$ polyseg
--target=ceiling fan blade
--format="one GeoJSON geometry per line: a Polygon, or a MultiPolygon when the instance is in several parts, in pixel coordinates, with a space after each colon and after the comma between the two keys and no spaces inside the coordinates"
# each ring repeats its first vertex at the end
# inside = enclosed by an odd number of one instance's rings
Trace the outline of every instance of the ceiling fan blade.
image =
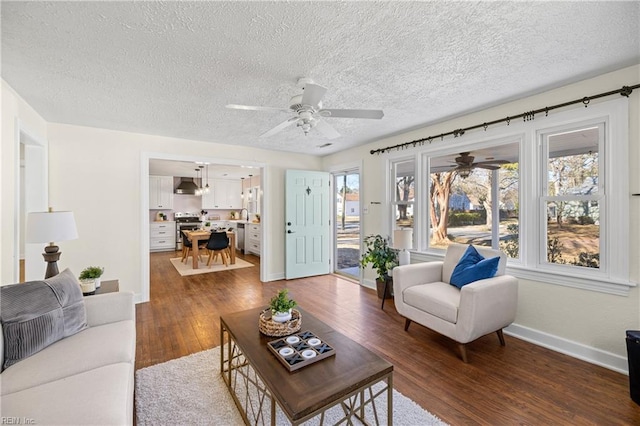
{"type": "Polygon", "coordinates": [[[330,139],[335,139],[341,136],[332,126],[325,122],[321,120],[316,123],[315,128],[327,138],[330,139]]]}
{"type": "Polygon", "coordinates": [[[341,118],[354,118],[375,119],[379,119],[383,118],[384,114],[382,110],[349,109],[323,109],[319,111],[321,115],[326,117],[341,118]]]}
{"type": "Polygon", "coordinates": [[[316,107],[319,103],[323,97],[327,90],[326,88],[312,83],[305,84],[302,98],[301,103],[303,105],[308,105],[316,107]]]}
{"type": "Polygon", "coordinates": [[[290,112],[292,111],[288,108],[277,108],[273,107],[253,106],[233,104],[228,104],[225,108],[234,109],[246,110],[269,111],[273,111],[290,112]]]}
{"type": "Polygon", "coordinates": [[[496,170],[500,169],[500,166],[496,165],[482,164],[474,164],[470,167],[473,168],[480,168],[490,170],[496,170]]]}
{"type": "Polygon", "coordinates": [[[475,165],[484,165],[486,164],[491,165],[506,164],[510,164],[510,162],[506,160],[486,160],[488,161],[484,161],[473,163],[475,165]]]}
{"type": "Polygon", "coordinates": [[[275,127],[259,136],[261,138],[265,137],[269,137],[281,131],[287,127],[295,123],[298,119],[298,117],[293,117],[281,123],[275,127]]]}

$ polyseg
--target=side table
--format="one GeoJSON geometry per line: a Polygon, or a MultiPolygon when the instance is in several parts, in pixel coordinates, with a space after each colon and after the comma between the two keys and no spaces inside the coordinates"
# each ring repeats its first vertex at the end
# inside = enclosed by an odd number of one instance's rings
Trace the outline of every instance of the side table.
{"type": "Polygon", "coordinates": [[[95,294],[103,294],[113,292],[118,292],[119,290],[119,280],[110,280],[106,281],[102,281],[100,287],[96,289],[95,294]]]}

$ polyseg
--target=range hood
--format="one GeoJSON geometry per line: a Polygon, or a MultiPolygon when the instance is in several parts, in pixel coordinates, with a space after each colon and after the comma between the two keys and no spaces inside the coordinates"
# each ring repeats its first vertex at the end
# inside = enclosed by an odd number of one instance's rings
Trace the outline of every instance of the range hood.
{"type": "Polygon", "coordinates": [[[183,177],[178,185],[175,190],[175,194],[186,194],[195,195],[198,188],[198,185],[195,183],[193,178],[183,177]]]}

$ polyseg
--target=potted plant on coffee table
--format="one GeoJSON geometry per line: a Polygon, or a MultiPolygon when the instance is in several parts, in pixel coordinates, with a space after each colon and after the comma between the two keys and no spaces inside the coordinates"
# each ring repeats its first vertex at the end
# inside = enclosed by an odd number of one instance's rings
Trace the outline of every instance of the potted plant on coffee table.
{"type": "Polygon", "coordinates": [[[361,268],[365,268],[370,263],[377,273],[376,286],[378,298],[390,298],[392,286],[391,283],[391,270],[398,265],[398,258],[397,251],[389,246],[387,239],[379,235],[370,235],[364,238],[364,252],[360,261],[361,268]]]}
{"type": "Polygon", "coordinates": [[[271,310],[272,315],[272,319],[277,322],[285,322],[290,320],[292,316],[291,311],[297,304],[294,300],[289,298],[287,289],[283,289],[278,291],[277,295],[272,298],[269,305],[271,310]]]}

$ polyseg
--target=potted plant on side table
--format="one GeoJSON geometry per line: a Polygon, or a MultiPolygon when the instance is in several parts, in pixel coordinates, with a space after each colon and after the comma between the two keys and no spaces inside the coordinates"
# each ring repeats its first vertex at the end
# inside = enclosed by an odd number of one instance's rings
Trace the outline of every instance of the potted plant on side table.
{"type": "Polygon", "coordinates": [[[90,266],[81,271],[79,278],[83,294],[94,294],[96,289],[100,287],[100,278],[104,272],[104,268],[95,266],[90,266]]]}
{"type": "Polygon", "coordinates": [[[291,311],[297,304],[294,300],[289,298],[287,289],[281,289],[270,301],[270,307],[272,314],[272,318],[274,321],[282,323],[290,320],[292,316],[291,311]]]}
{"type": "Polygon", "coordinates": [[[365,249],[360,262],[361,267],[364,268],[368,265],[371,264],[378,274],[376,281],[376,286],[378,298],[385,299],[391,297],[392,281],[390,273],[393,268],[398,265],[398,258],[397,251],[390,247],[387,240],[380,235],[370,235],[364,238],[364,243],[365,249]]]}

